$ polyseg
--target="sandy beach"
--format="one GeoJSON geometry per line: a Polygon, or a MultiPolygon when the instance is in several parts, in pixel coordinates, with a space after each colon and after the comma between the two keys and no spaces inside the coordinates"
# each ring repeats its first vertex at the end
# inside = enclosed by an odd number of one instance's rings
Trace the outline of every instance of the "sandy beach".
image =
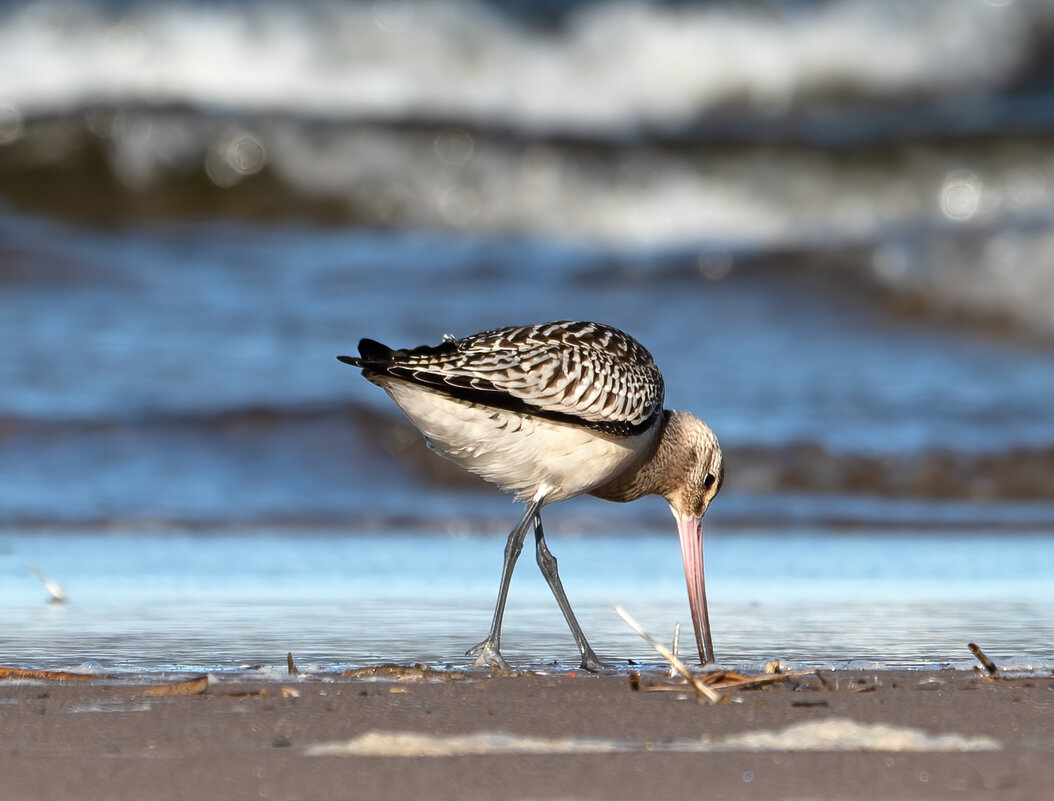
{"type": "Polygon", "coordinates": [[[410,799],[871,798],[1047,798],[1054,778],[1054,676],[994,680],[971,673],[947,671],[838,671],[795,677],[760,687],[723,690],[721,703],[698,702],[694,693],[661,674],[592,676],[579,674],[497,676],[483,672],[418,676],[411,671],[407,678],[301,677],[262,680],[250,677],[139,679],[0,682],[0,797],[13,799],[354,798],[410,799]]]}

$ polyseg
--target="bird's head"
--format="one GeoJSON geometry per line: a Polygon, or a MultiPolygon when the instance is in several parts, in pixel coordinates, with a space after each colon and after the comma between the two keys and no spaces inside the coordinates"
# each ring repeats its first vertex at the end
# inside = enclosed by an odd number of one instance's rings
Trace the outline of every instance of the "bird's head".
{"type": "Polygon", "coordinates": [[[679,520],[687,518],[701,519],[712,501],[720,491],[724,478],[724,464],[721,449],[716,436],[708,425],[693,415],[681,412],[670,412],[666,436],[676,443],[668,482],[660,492],[668,502],[675,517],[679,520]]]}
{"type": "Polygon", "coordinates": [[[703,534],[702,520],[710,504],[721,488],[724,477],[724,462],[716,435],[705,423],[690,413],[671,412],[663,438],[672,443],[668,467],[668,481],[661,491],[677,521],[692,616],[701,662],[705,664],[714,660],[712,641],[709,624],[703,570],[702,538],[703,534]]]}

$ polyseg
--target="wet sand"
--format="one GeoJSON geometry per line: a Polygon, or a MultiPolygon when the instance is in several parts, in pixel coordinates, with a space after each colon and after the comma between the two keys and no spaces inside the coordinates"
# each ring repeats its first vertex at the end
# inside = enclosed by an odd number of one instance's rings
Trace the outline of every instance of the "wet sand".
{"type": "Polygon", "coordinates": [[[1049,798],[1054,781],[1054,676],[994,680],[962,672],[837,671],[753,689],[726,690],[722,704],[699,703],[691,691],[651,689],[674,683],[657,673],[644,673],[636,690],[630,676],[444,674],[424,680],[374,680],[348,677],[224,678],[172,686],[148,678],[52,682],[0,681],[0,799],[306,799],[317,798],[424,799],[893,798],[1049,798]]]}

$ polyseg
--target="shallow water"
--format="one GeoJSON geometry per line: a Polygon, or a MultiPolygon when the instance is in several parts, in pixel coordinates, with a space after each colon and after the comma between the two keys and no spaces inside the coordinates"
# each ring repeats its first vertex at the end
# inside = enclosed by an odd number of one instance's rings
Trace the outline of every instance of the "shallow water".
{"type": "MultiPolygon", "coordinates": [[[[291,651],[302,669],[327,671],[394,661],[466,666],[465,650],[486,634],[497,586],[503,543],[500,538],[409,534],[293,533],[273,531],[238,535],[5,534],[0,539],[0,611],[6,624],[0,642],[5,663],[50,668],[86,667],[103,672],[182,670],[229,671],[256,665],[279,669],[291,651]],[[37,563],[69,592],[67,604],[53,604],[26,564],[37,563]]],[[[974,662],[965,644],[975,642],[1006,669],[1054,668],[1054,541],[1047,537],[904,533],[899,536],[720,531],[707,537],[708,590],[717,653],[721,666],[755,668],[777,658],[786,666],[966,667],[974,662]]],[[[618,536],[549,536],[567,591],[585,631],[601,656],[626,667],[627,660],[653,665],[661,661],[611,610],[619,603],[655,636],[668,642],[677,621],[691,625],[676,539],[671,533],[618,536]]],[[[514,576],[504,628],[504,653],[514,664],[577,666],[574,643],[528,551],[514,576]]],[[[681,653],[693,654],[692,634],[685,629],[681,653]]]]}

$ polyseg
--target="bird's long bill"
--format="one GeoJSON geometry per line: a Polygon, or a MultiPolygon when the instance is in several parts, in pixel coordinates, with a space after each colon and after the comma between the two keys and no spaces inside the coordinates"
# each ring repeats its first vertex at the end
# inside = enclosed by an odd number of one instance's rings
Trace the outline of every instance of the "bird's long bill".
{"type": "Polygon", "coordinates": [[[702,545],[703,530],[701,518],[677,516],[678,527],[690,606],[701,663],[706,664],[714,661],[705,587],[702,545]]]}

